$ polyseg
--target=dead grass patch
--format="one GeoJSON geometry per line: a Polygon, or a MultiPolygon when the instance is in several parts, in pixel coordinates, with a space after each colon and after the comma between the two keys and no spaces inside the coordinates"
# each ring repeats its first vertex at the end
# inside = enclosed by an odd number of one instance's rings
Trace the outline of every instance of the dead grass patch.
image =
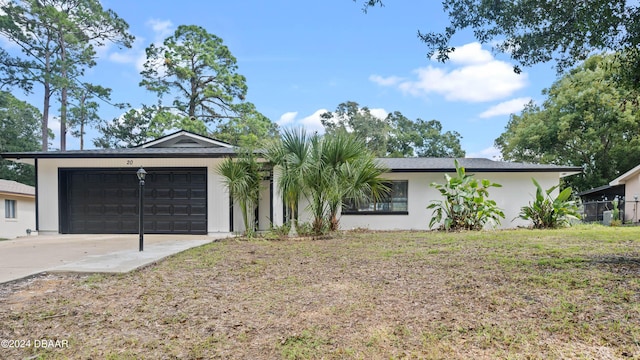
{"type": "Polygon", "coordinates": [[[123,276],[52,275],[32,279],[25,283],[0,286],[0,339],[68,339],[68,349],[0,349],[0,358],[38,357],[45,359],[87,358],[136,359],[208,359],[212,358],[291,359],[387,359],[391,358],[442,359],[561,359],[570,358],[603,359],[640,358],[640,228],[579,227],[574,229],[547,231],[526,230],[452,234],[429,232],[348,232],[329,239],[301,241],[228,240],[187,251],[151,267],[123,276]]]}

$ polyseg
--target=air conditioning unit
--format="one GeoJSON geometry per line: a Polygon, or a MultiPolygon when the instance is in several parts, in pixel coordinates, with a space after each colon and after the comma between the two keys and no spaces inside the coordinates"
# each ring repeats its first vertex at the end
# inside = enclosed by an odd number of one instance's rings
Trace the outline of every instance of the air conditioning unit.
{"type": "Polygon", "coordinates": [[[610,211],[604,211],[603,214],[603,225],[608,226],[610,226],[613,217],[612,215],[612,211],[608,210],[610,211]]]}

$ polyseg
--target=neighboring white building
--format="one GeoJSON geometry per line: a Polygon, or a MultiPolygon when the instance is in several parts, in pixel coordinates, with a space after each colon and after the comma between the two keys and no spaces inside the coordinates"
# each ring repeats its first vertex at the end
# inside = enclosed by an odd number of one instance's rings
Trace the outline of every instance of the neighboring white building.
{"type": "Polygon", "coordinates": [[[0,179],[0,203],[3,207],[2,217],[0,219],[0,238],[10,239],[22,236],[26,236],[36,229],[35,192],[35,187],[13,181],[0,179]]]}
{"type": "Polygon", "coordinates": [[[624,207],[625,221],[631,221],[635,223],[639,221],[640,212],[638,206],[640,199],[640,164],[610,182],[609,185],[614,186],[623,185],[624,189],[625,209],[624,207]]]}
{"type": "MultiPolygon", "coordinates": [[[[148,173],[144,189],[145,233],[202,234],[239,231],[243,230],[242,220],[237,206],[233,206],[221,176],[215,171],[224,158],[235,156],[235,149],[232,145],[185,131],[180,131],[134,148],[54,152],[0,153],[4,159],[35,165],[37,178],[37,229],[42,233],[136,233],[138,229],[138,210],[139,188],[136,172],[142,166],[148,173]]],[[[440,198],[440,194],[428,185],[433,182],[442,182],[445,173],[455,173],[454,158],[403,158],[399,159],[378,159],[391,171],[382,177],[392,181],[393,192],[387,203],[378,203],[376,208],[364,206],[344,211],[340,221],[341,227],[345,229],[364,227],[372,229],[427,229],[431,214],[426,208],[432,200],[440,198]]],[[[501,227],[506,228],[527,224],[515,219],[521,207],[528,204],[536,190],[530,179],[535,177],[545,189],[558,184],[561,177],[579,172],[581,168],[493,161],[486,159],[465,159],[458,160],[468,173],[502,184],[502,188],[491,189],[490,195],[506,213],[501,227]]],[[[257,215],[259,230],[268,230],[271,224],[278,225],[284,222],[283,202],[275,184],[273,170],[270,177],[264,180],[257,215]]]]}

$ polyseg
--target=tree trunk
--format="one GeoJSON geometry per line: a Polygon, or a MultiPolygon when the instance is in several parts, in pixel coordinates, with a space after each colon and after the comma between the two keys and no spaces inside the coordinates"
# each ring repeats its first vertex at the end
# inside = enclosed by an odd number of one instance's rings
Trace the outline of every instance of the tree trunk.
{"type": "Polygon", "coordinates": [[[60,151],[66,151],[66,137],[67,99],[68,86],[67,79],[67,73],[65,61],[66,61],[66,51],[62,38],[60,41],[61,49],[61,53],[60,57],[62,65],[61,68],[61,76],[64,83],[61,90],[61,98],[60,121],[60,151]]]}

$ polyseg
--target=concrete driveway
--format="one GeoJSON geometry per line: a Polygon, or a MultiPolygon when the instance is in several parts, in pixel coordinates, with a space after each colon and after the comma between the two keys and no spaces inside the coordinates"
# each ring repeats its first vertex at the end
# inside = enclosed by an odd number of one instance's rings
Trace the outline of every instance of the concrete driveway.
{"type": "Polygon", "coordinates": [[[230,233],[210,236],[182,235],[144,235],[144,252],[138,252],[139,242],[138,235],[43,235],[0,241],[0,284],[44,272],[79,272],[102,273],[121,273],[128,272],[158,261],[170,255],[223,238],[229,237],[230,233]]]}

